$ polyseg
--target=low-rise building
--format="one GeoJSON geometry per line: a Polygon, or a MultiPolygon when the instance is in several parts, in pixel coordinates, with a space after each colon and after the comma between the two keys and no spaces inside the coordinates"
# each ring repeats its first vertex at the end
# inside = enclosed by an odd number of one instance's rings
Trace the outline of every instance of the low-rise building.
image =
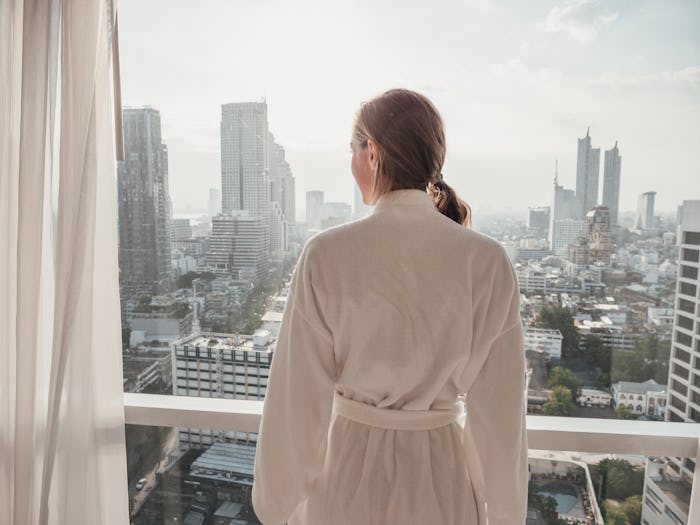
{"type": "MultiPolygon", "coordinates": [[[[172,358],[173,395],[203,397],[264,400],[276,340],[268,330],[256,330],[255,335],[223,334],[206,332],[191,335],[174,342],[171,348],[172,358]]],[[[241,442],[256,442],[258,433],[226,432],[214,429],[179,428],[178,432],[180,448],[184,450],[191,447],[201,448],[223,440],[237,440],[241,442]]]]}
{"type": "Polygon", "coordinates": [[[612,397],[610,393],[604,390],[587,387],[582,387],[580,390],[580,394],[576,402],[581,406],[588,406],[609,407],[612,401],[612,397]]]}
{"type": "Polygon", "coordinates": [[[546,329],[531,327],[526,327],[524,333],[524,346],[526,351],[531,351],[546,354],[548,360],[559,360],[561,356],[563,336],[559,330],[546,329]]]}
{"type": "Polygon", "coordinates": [[[612,389],[613,403],[615,408],[623,405],[633,414],[657,418],[664,418],[666,407],[667,391],[666,386],[656,383],[652,378],[642,383],[621,381],[612,385],[612,389]]]}

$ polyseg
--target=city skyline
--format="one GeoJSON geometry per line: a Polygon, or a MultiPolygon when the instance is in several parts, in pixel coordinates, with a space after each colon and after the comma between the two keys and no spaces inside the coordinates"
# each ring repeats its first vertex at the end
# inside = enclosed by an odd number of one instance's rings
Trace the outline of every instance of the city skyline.
{"type": "Polygon", "coordinates": [[[448,148],[445,177],[475,210],[538,207],[548,202],[552,160],[559,159],[561,184],[573,188],[577,157],[571,138],[581,136],[590,125],[596,144],[608,149],[618,140],[626,156],[620,210],[634,210],[636,196],[665,182],[656,206],[661,211],[673,211],[700,170],[700,157],[695,146],[700,139],[698,80],[700,76],[700,4],[677,2],[672,10],[658,3],[534,2],[526,5],[469,0],[426,12],[417,4],[385,4],[366,9],[364,2],[346,2],[333,9],[302,9],[307,3],[290,6],[276,2],[231,5],[213,0],[205,9],[186,3],[138,3],[128,0],[119,4],[123,99],[125,106],[150,104],[162,110],[163,135],[171,151],[171,192],[177,209],[206,208],[206,188],[215,187],[219,174],[219,104],[234,101],[268,100],[271,128],[287,151],[287,159],[297,179],[297,203],[309,189],[323,189],[329,200],[353,202],[353,181],[349,168],[348,143],[353,114],[361,101],[397,84],[424,92],[436,103],[446,121],[448,148]],[[430,26],[443,28],[433,39],[410,39],[430,26]],[[174,38],[184,30],[195,31],[191,39],[174,38]],[[382,20],[389,15],[398,22],[388,27],[382,20]],[[269,39],[255,36],[263,27],[269,39]]]}

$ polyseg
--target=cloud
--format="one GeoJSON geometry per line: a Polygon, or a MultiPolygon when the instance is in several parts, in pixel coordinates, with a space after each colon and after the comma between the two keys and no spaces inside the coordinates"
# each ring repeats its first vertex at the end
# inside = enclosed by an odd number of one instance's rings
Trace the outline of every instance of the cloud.
{"type": "Polygon", "coordinates": [[[548,14],[545,23],[545,27],[548,31],[557,32],[566,32],[575,40],[583,44],[591,44],[596,38],[601,28],[612,23],[619,17],[619,13],[606,11],[599,0],[573,0],[562,6],[554,6],[548,14]]]}

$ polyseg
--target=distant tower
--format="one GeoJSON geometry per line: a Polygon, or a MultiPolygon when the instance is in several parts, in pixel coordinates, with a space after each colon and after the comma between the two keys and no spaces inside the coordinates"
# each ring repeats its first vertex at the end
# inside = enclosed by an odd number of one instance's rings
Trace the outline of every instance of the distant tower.
{"type": "Polygon", "coordinates": [[[221,191],[216,188],[209,188],[208,212],[210,219],[221,213],[221,203],[222,205],[221,191]]]}
{"type": "MultiPolygon", "coordinates": [[[[270,253],[270,238],[271,234],[270,215],[269,152],[269,138],[266,102],[223,103],[221,121],[221,168],[222,214],[244,215],[259,222],[265,253],[270,253]]],[[[246,223],[250,225],[249,219],[246,223]]]]}
{"type": "Polygon", "coordinates": [[[277,202],[284,216],[284,221],[288,224],[295,224],[295,181],[289,164],[285,158],[285,151],[283,147],[275,142],[274,137],[270,132],[269,137],[269,173],[271,193],[270,196],[272,202],[277,202]]]}
{"type": "Polygon", "coordinates": [[[656,191],[642,193],[638,198],[636,229],[645,230],[653,229],[654,208],[656,191]]]}
{"type": "Polygon", "coordinates": [[[558,164],[555,162],[555,171],[552,206],[550,211],[549,236],[550,250],[557,255],[565,255],[567,245],[574,240],[581,230],[583,226],[583,221],[577,219],[578,209],[576,196],[573,190],[566,189],[558,183],[558,164]]]}
{"type": "Polygon", "coordinates": [[[168,187],[168,158],[167,147],[161,140],[160,112],[150,107],[138,108],[123,109],[123,121],[125,160],[118,163],[119,245],[120,284],[125,295],[137,294],[152,295],[167,289],[170,276],[171,240],[170,224],[171,216],[171,205],[168,187]]]}
{"type": "Polygon", "coordinates": [[[608,208],[604,206],[596,206],[586,214],[586,231],[588,236],[589,264],[600,263],[607,265],[610,264],[612,249],[612,244],[610,232],[610,213],[608,208]]]}
{"type": "Polygon", "coordinates": [[[312,228],[320,228],[321,215],[321,211],[324,201],[324,191],[313,190],[306,192],[306,217],[307,227],[312,228]]]}
{"type": "Polygon", "coordinates": [[[268,137],[267,108],[266,103],[247,102],[222,104],[221,131],[222,213],[227,214],[244,209],[252,217],[267,219],[269,201],[268,162],[268,137]]]}
{"type": "Polygon", "coordinates": [[[582,219],[586,216],[587,212],[597,204],[600,155],[600,148],[591,148],[590,127],[585,137],[578,140],[577,168],[576,177],[576,196],[579,205],[578,216],[577,218],[582,219]]]}
{"type": "Polygon", "coordinates": [[[619,202],[620,194],[620,182],[621,160],[616,142],[613,148],[605,151],[604,158],[604,168],[603,185],[602,204],[610,209],[610,222],[611,226],[618,225],[619,202]]]}
{"type": "Polygon", "coordinates": [[[550,218],[550,207],[528,207],[528,217],[527,224],[528,234],[537,236],[538,237],[544,237],[549,228],[550,218]]]}

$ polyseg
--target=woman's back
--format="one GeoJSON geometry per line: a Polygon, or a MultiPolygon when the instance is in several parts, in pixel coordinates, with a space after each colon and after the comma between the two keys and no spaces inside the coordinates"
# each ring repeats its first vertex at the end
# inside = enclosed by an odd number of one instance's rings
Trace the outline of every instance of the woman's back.
{"type": "Polygon", "coordinates": [[[444,180],[442,170],[446,152],[444,125],[436,108],[426,97],[406,89],[390,90],[360,105],[353,128],[351,171],[366,203],[375,205],[370,217],[318,233],[305,244],[295,268],[268,381],[256,455],[252,494],[254,509],[264,524],[315,525],[377,524],[514,525],[525,522],[527,495],[527,443],[525,429],[525,362],[516,275],[500,243],[469,229],[471,210],[444,180]]]}
{"type": "MultiPolygon", "coordinates": [[[[307,241],[293,287],[300,325],[281,330],[279,344],[313,350],[290,356],[271,374],[262,425],[280,429],[261,428],[255,476],[285,480],[276,469],[288,469],[289,479],[301,480],[296,487],[271,484],[269,491],[305,496],[289,518],[288,524],[413,523],[472,524],[485,523],[484,503],[488,494],[503,491],[503,504],[490,496],[494,513],[503,505],[502,519],[490,516],[489,525],[518,523],[512,519],[523,512],[520,495],[508,491],[526,489],[526,447],[522,437],[524,430],[524,359],[518,310],[518,292],[511,265],[498,242],[461,226],[438,212],[428,193],[408,188],[384,195],[367,218],[323,231],[307,241]],[[365,424],[333,412],[331,389],[350,399],[381,408],[415,411],[453,408],[459,394],[468,391],[469,415],[464,429],[458,421],[429,430],[401,430],[365,424]],[[278,403],[275,389],[282,374],[295,385],[297,396],[286,390],[278,403]],[[510,334],[490,367],[483,366],[499,335],[510,334]],[[298,454],[301,441],[313,444],[305,460],[289,459],[289,455],[298,454]],[[319,362],[316,352],[326,353],[319,362]],[[487,460],[490,469],[480,465],[487,460]]],[[[260,484],[254,487],[255,510],[261,515],[269,505],[260,484]]]]}

